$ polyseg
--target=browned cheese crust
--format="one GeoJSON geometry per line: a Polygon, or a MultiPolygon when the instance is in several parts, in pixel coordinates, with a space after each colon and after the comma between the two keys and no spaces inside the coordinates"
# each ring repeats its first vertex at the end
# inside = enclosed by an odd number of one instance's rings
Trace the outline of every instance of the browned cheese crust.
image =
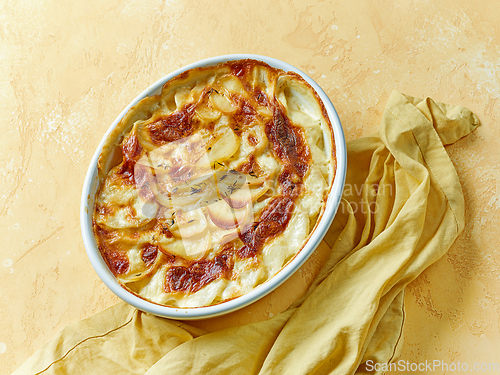
{"type": "Polygon", "coordinates": [[[334,178],[335,162],[333,133],[324,105],[309,84],[297,74],[278,70],[256,60],[239,60],[187,71],[167,82],[159,95],[145,98],[127,113],[107,140],[98,162],[100,186],[96,195],[93,217],[93,229],[99,249],[109,268],[125,288],[143,298],[159,304],[180,307],[197,307],[220,303],[244,294],[270,279],[302,249],[321,216],[334,178]]]}

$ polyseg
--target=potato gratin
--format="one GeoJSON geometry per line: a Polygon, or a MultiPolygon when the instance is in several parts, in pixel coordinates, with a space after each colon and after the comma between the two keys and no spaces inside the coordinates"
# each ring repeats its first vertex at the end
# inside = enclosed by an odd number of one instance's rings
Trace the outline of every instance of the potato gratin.
{"type": "Polygon", "coordinates": [[[93,217],[93,230],[98,247],[110,270],[124,287],[140,297],[157,304],[184,308],[207,306],[230,300],[247,293],[274,276],[303,247],[323,212],[334,177],[335,163],[333,132],[323,104],[311,86],[298,75],[273,68],[262,62],[251,60],[238,60],[186,71],[165,84],[160,94],[143,99],[127,113],[108,138],[99,158],[99,188],[96,195],[93,217]]]}

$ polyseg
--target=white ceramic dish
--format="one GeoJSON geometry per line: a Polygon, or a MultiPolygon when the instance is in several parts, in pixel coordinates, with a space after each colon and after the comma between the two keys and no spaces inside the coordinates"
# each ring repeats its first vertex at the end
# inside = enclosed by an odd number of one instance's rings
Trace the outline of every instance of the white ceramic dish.
{"type": "Polygon", "coordinates": [[[93,267],[106,286],[123,300],[139,309],[159,316],[177,319],[200,319],[212,317],[228,313],[244,307],[263,297],[283,283],[295,272],[300,268],[320,243],[331,223],[339,205],[344,185],[346,170],[346,152],[345,139],[339,118],[333,105],[328,97],[315,81],[298,69],[287,63],[273,58],[257,55],[241,54],[214,57],[199,61],[177,70],[165,76],[149,87],[134,99],[120,114],[114,121],[102,139],[95,152],[89,166],[83,186],[80,217],[83,240],[86,251],[93,267]],[[334,182],[328,197],[325,211],[316,228],[301,251],[273,277],[250,292],[238,298],[219,304],[206,307],[192,308],[179,308],[163,306],[149,302],[129,292],[122,287],[108,268],[98,249],[94,238],[92,226],[92,216],[94,204],[94,197],[98,187],[97,172],[97,162],[105,141],[109,135],[129,109],[145,97],[159,93],[164,83],[181,73],[190,69],[209,66],[228,61],[241,59],[251,59],[263,61],[273,67],[287,71],[292,71],[300,75],[314,88],[324,104],[333,129],[335,143],[337,163],[334,182]]]}

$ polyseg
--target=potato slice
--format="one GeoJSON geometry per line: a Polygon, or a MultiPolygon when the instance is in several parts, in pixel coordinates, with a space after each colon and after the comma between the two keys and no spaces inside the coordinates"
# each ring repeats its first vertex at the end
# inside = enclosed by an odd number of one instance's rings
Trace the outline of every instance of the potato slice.
{"type": "Polygon", "coordinates": [[[221,162],[226,160],[230,158],[238,150],[240,143],[239,139],[231,128],[225,127],[217,134],[216,139],[209,152],[208,156],[211,166],[216,162],[221,162]]]}
{"type": "Polygon", "coordinates": [[[217,226],[222,229],[226,230],[231,229],[238,228],[242,226],[248,221],[248,217],[251,210],[250,205],[246,205],[243,209],[235,209],[231,208],[225,200],[221,200],[217,202],[206,207],[211,220],[217,226]]]}
{"type": "Polygon", "coordinates": [[[166,253],[174,254],[187,259],[193,260],[201,258],[205,253],[206,251],[210,249],[212,244],[210,231],[207,230],[194,236],[180,240],[174,241],[166,246],[165,247],[166,253]]]}
{"type": "Polygon", "coordinates": [[[235,111],[238,107],[232,103],[230,99],[229,99],[224,95],[218,93],[214,91],[210,95],[210,102],[213,106],[215,108],[224,113],[231,113],[235,111]]]}
{"type": "Polygon", "coordinates": [[[169,229],[171,233],[175,236],[179,238],[187,238],[192,237],[201,233],[207,228],[207,221],[203,212],[202,209],[199,208],[194,210],[189,211],[185,211],[182,209],[176,209],[173,222],[169,229]]]}
{"type": "Polygon", "coordinates": [[[221,88],[223,92],[227,94],[231,94],[235,93],[239,95],[247,97],[246,96],[248,95],[243,85],[240,80],[236,77],[232,75],[229,75],[222,77],[219,79],[219,83],[221,88]]]}
{"type": "Polygon", "coordinates": [[[198,107],[196,110],[196,114],[201,118],[209,122],[216,121],[221,117],[221,113],[218,109],[212,108],[208,106],[201,106],[203,107],[198,107]]]}
{"type": "Polygon", "coordinates": [[[245,207],[250,203],[252,202],[252,197],[250,191],[247,186],[245,184],[244,188],[236,190],[231,194],[226,197],[224,197],[225,202],[232,208],[235,209],[240,209],[245,207]]]}
{"type": "Polygon", "coordinates": [[[212,220],[208,216],[207,220],[209,229],[211,234],[212,244],[213,246],[217,245],[221,245],[226,243],[234,239],[238,238],[238,228],[228,229],[223,229],[214,224],[212,220]]]}
{"type": "Polygon", "coordinates": [[[142,214],[146,217],[150,219],[151,219],[155,218],[157,214],[159,209],[159,205],[155,202],[146,202],[142,207],[142,214]]]}
{"type": "Polygon", "coordinates": [[[174,96],[174,100],[177,108],[181,108],[188,100],[190,97],[191,92],[188,88],[184,87],[185,88],[181,88],[175,92],[174,96]]]}
{"type": "Polygon", "coordinates": [[[118,166],[111,171],[97,197],[96,202],[96,222],[111,228],[127,228],[140,227],[150,222],[155,216],[158,208],[156,204],[152,203],[143,211],[145,201],[140,196],[137,189],[133,185],[120,184],[117,175],[120,167],[118,166]]]}
{"type": "Polygon", "coordinates": [[[266,193],[271,188],[270,181],[268,181],[260,185],[254,185],[246,184],[245,187],[224,198],[228,205],[235,209],[240,209],[247,205],[254,202],[266,193]]]}
{"type": "Polygon", "coordinates": [[[117,278],[121,283],[129,283],[137,281],[144,278],[152,273],[160,263],[160,252],[156,246],[152,245],[148,247],[138,246],[140,247],[135,246],[128,250],[127,255],[129,262],[129,268],[128,272],[122,275],[118,275],[117,278]],[[144,251],[148,251],[147,257],[149,261],[146,264],[144,251]],[[149,249],[155,249],[154,253],[149,249]]]}

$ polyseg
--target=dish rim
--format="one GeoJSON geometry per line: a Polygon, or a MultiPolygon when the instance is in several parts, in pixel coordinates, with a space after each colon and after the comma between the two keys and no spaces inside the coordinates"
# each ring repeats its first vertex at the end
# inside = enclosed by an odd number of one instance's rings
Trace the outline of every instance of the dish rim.
{"type": "Polygon", "coordinates": [[[280,286],[302,266],[319,245],[331,224],[339,206],[345,182],[347,158],[345,137],[339,117],[330,99],[317,83],[305,73],[292,65],[283,61],[271,57],[252,54],[231,54],[212,57],[195,62],[182,67],[164,76],[151,85],[132,100],[115,119],[101,139],[89,164],[83,185],[80,212],[80,221],[83,241],[86,252],[93,267],[100,278],[110,290],[122,300],[141,310],[161,317],[185,320],[204,319],[222,315],[241,309],[262,298],[280,286]],[[161,305],[138,297],[121,285],[109,269],[96,245],[92,227],[92,219],[95,195],[97,188],[97,163],[103,147],[108,137],[129,110],[144,98],[158,93],[166,82],[185,71],[195,68],[212,66],[223,62],[250,59],[261,61],[286,72],[290,71],[298,74],[314,89],[322,101],[332,126],[336,159],[336,168],[334,180],[328,196],[324,211],[314,230],[300,251],[272,277],[249,292],[239,297],[214,305],[189,308],[180,308],[161,305]]]}

